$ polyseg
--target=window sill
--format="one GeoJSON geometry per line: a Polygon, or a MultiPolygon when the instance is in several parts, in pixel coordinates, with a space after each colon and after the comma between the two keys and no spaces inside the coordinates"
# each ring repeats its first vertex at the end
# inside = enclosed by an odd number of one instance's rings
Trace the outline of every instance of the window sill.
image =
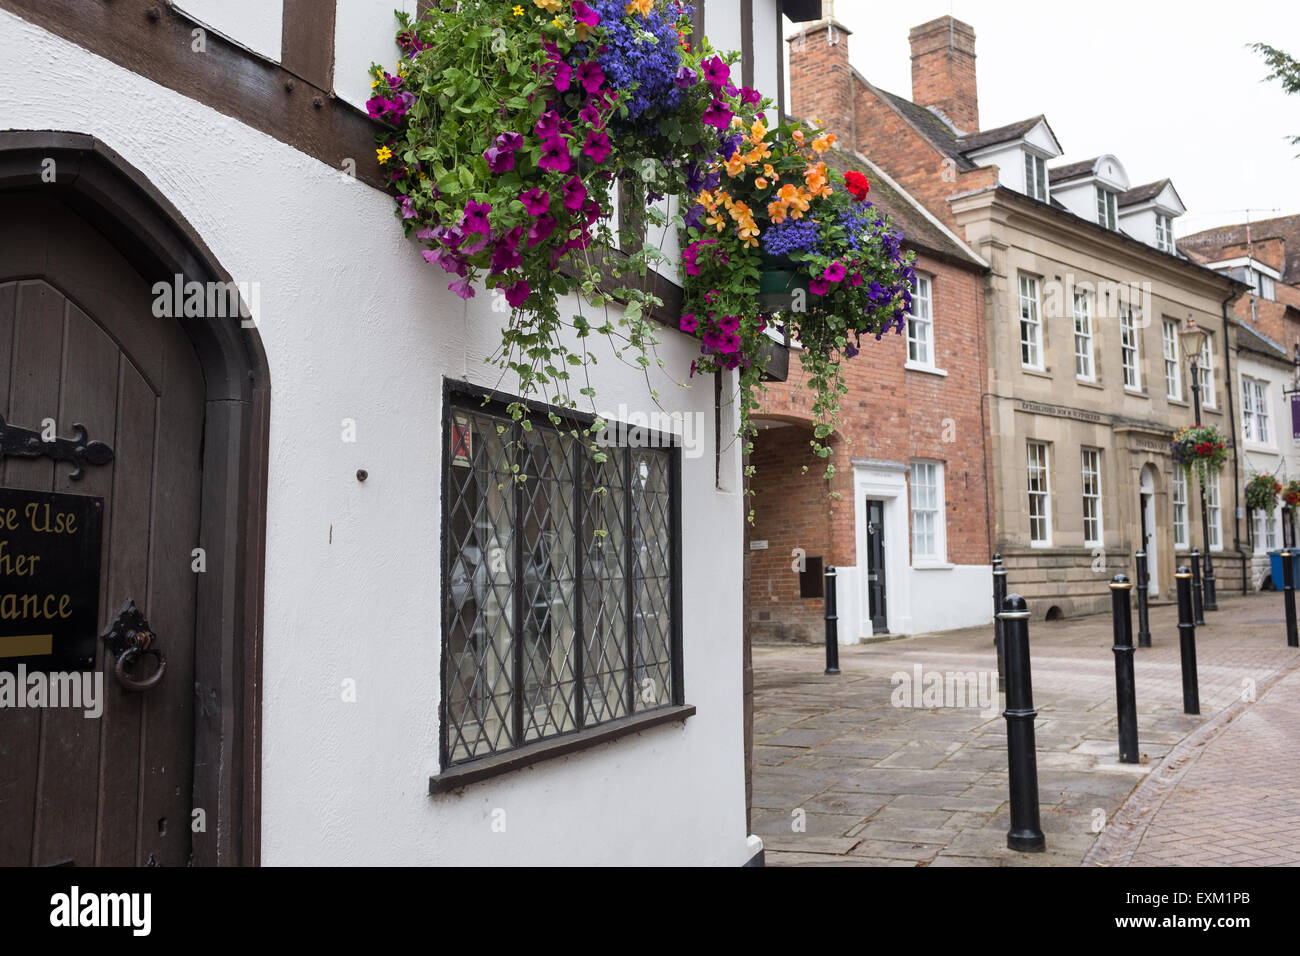
{"type": "Polygon", "coordinates": [[[909,360],[904,365],[905,370],[915,371],[945,377],[949,374],[946,370],[940,369],[933,366],[920,364],[909,360]]]}
{"type": "Polygon", "coordinates": [[[1054,378],[1050,373],[1043,369],[1026,366],[1022,366],[1022,370],[1025,374],[1043,378],[1050,380],[1054,378]]]}
{"type": "Polygon", "coordinates": [[[1149,393],[1140,388],[1134,388],[1126,386],[1124,389],[1125,394],[1136,398],[1149,399],[1150,397],[1149,393]]]}
{"type": "Polygon", "coordinates": [[[1076,377],[1076,384],[1082,386],[1099,390],[1105,390],[1105,385],[1102,383],[1094,379],[1085,379],[1076,377]]]}
{"type": "Polygon", "coordinates": [[[683,721],[697,713],[694,705],[675,705],[658,709],[561,736],[531,743],[503,754],[457,765],[429,778],[430,795],[446,793],[486,779],[517,770],[547,760],[594,747],[663,724],[683,721]]]}
{"type": "Polygon", "coordinates": [[[1246,451],[1251,451],[1263,454],[1270,454],[1275,455],[1279,454],[1279,449],[1274,445],[1264,444],[1247,440],[1243,440],[1243,445],[1246,451]]]}
{"type": "Polygon", "coordinates": [[[912,569],[920,571],[933,570],[950,570],[955,569],[956,565],[947,562],[935,561],[920,561],[912,563],[912,569]]]}

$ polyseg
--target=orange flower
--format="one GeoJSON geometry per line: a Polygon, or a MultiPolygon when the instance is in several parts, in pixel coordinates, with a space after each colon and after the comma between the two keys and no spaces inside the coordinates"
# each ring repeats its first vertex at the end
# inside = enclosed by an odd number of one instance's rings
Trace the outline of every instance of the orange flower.
{"type": "Polygon", "coordinates": [[[801,129],[795,129],[792,136],[796,143],[801,147],[803,146],[805,136],[801,129]]]}
{"type": "Polygon", "coordinates": [[[766,189],[769,184],[768,180],[764,177],[761,176],[756,178],[754,182],[756,187],[759,189],[766,189]]]}
{"type": "Polygon", "coordinates": [[[755,120],[750,129],[750,138],[753,143],[757,144],[762,143],[766,135],[767,130],[762,120],[755,120]]]}
{"type": "Polygon", "coordinates": [[[728,175],[734,178],[744,171],[746,164],[745,158],[737,150],[725,164],[725,169],[728,175]]]}
{"type": "Polygon", "coordinates": [[[654,0],[630,0],[624,8],[625,15],[635,12],[644,17],[650,14],[654,5],[654,0]]]}
{"type": "Polygon", "coordinates": [[[837,136],[833,133],[824,133],[812,141],[812,148],[819,154],[827,151],[835,143],[837,136]]]}
{"type": "Polygon", "coordinates": [[[812,197],[823,198],[830,195],[832,191],[827,176],[827,168],[825,162],[820,162],[815,166],[809,167],[805,175],[805,181],[812,197]]]}

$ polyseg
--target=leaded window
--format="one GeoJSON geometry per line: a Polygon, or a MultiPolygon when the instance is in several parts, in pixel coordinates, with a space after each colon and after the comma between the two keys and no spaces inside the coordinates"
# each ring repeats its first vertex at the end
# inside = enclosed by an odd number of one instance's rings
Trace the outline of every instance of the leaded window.
{"type": "Polygon", "coordinates": [[[554,426],[545,414],[530,414],[527,429],[496,402],[486,405],[478,395],[450,396],[444,471],[442,762],[444,768],[682,702],[679,585],[679,451],[666,436],[632,428],[618,446],[600,448],[604,461],[574,435],[575,422],[554,426]]]}

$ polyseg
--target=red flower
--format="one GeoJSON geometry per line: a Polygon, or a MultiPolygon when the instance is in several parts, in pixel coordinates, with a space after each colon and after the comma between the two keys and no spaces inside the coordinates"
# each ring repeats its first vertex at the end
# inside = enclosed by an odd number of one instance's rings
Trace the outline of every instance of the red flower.
{"type": "Polygon", "coordinates": [[[855,198],[859,202],[865,200],[870,188],[868,180],[862,173],[855,171],[850,171],[843,174],[848,190],[855,198]]]}

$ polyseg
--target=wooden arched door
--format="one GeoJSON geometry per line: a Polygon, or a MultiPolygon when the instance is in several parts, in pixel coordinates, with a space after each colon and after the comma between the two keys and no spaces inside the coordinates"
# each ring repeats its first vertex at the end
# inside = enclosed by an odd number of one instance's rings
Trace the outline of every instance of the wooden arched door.
{"type": "MultiPolygon", "coordinates": [[[[33,191],[0,195],[0,415],[9,428],[38,430],[51,421],[58,438],[71,437],[81,424],[89,438],[112,448],[111,462],[86,464],[79,479],[73,463],[45,455],[6,454],[0,461],[0,499],[21,502],[33,492],[77,497],[54,500],[98,508],[101,515],[93,673],[102,677],[102,715],[65,707],[0,707],[0,865],[182,865],[190,861],[194,774],[196,578],[193,549],[199,547],[204,415],[204,376],[190,339],[173,319],[154,316],[151,285],[97,229],[57,199],[33,191]],[[159,684],[146,692],[130,692],[113,676],[114,659],[97,635],[130,599],[143,611],[167,664],[159,684]]],[[[0,668],[11,672],[32,658],[8,653],[0,636],[0,668]]],[[[28,587],[31,581],[0,573],[0,593],[28,587]]],[[[11,536],[11,552],[23,545],[22,534],[11,528],[0,532],[11,536]]]]}

